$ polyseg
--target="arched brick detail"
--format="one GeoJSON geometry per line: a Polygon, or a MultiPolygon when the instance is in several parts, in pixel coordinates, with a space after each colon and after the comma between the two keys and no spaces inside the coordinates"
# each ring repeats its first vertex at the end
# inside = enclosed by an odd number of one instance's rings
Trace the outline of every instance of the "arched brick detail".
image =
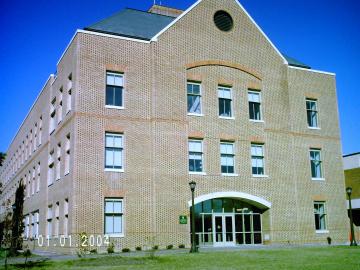
{"type": "Polygon", "coordinates": [[[236,69],[242,71],[251,75],[261,81],[262,79],[262,75],[258,72],[242,65],[235,63],[227,61],[215,60],[207,60],[203,61],[199,61],[195,62],[185,65],[186,69],[188,70],[199,67],[206,66],[222,66],[236,69]]]}

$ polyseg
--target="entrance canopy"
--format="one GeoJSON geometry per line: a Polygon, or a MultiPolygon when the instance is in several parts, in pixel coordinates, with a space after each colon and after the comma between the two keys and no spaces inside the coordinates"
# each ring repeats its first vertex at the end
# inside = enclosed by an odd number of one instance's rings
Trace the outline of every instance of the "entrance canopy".
{"type": "MultiPolygon", "coordinates": [[[[209,200],[219,198],[229,198],[241,200],[249,203],[250,204],[255,206],[263,210],[271,208],[271,203],[268,201],[262,198],[249,194],[241,192],[214,192],[216,193],[211,193],[197,197],[195,199],[195,204],[196,204],[209,200]]],[[[188,204],[190,208],[192,204],[191,199],[188,203],[188,204]]]]}

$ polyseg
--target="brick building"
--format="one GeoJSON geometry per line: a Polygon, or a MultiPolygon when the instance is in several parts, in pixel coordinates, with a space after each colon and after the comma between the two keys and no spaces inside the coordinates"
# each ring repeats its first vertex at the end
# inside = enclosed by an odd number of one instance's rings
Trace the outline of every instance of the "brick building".
{"type": "Polygon", "coordinates": [[[76,32],[57,65],[57,74],[50,76],[10,146],[0,175],[4,185],[2,204],[11,199],[20,180],[26,184],[25,215],[25,238],[51,238],[42,244],[45,248],[76,247],[74,240],[82,231],[102,242],[105,234],[115,243],[117,248],[125,247],[190,244],[189,212],[191,195],[188,183],[196,180],[195,201],[197,242],[202,246],[225,246],[243,244],[293,243],[325,243],[329,235],[337,243],[346,243],[348,234],[337,104],[335,74],[317,71],[294,59],[281,54],[237,0],[200,0],[184,11],[154,5],[148,12],[126,9],[108,18],[76,32]]]}
{"type": "Polygon", "coordinates": [[[360,242],[360,153],[354,153],[347,155],[343,156],[344,169],[345,177],[345,183],[346,187],[352,187],[352,192],[351,197],[353,213],[353,219],[355,226],[357,226],[355,233],[356,240],[360,242]]]}

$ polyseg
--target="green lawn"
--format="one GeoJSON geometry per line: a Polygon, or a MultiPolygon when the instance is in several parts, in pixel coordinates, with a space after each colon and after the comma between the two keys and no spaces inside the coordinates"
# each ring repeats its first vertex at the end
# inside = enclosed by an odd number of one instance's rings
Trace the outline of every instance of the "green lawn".
{"type": "MultiPolygon", "coordinates": [[[[187,254],[165,255],[157,256],[153,259],[146,257],[127,257],[119,255],[109,256],[101,256],[95,259],[79,259],[71,261],[58,261],[46,262],[41,265],[26,268],[28,269],[75,269],[88,270],[92,269],[107,270],[124,269],[128,270],[135,269],[162,269],[166,270],[177,269],[236,269],[249,269],[253,270],[262,269],[284,269],[288,270],[295,269],[320,269],[333,270],[360,269],[360,247],[317,247],[315,248],[263,249],[264,250],[244,250],[213,252],[203,252],[196,254],[187,254]]],[[[20,269],[21,265],[8,267],[10,269],[20,269]]]]}

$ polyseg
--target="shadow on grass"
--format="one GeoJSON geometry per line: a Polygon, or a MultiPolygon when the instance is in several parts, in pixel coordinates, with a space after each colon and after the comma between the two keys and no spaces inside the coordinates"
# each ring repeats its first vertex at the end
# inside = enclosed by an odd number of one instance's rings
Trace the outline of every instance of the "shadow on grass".
{"type": "Polygon", "coordinates": [[[66,266],[79,267],[98,267],[106,265],[116,265],[120,266],[129,265],[148,265],[153,263],[157,261],[157,257],[153,258],[146,257],[138,258],[130,257],[112,256],[108,256],[110,257],[98,258],[85,258],[77,260],[69,261],[68,260],[65,264],[66,266]]]}

